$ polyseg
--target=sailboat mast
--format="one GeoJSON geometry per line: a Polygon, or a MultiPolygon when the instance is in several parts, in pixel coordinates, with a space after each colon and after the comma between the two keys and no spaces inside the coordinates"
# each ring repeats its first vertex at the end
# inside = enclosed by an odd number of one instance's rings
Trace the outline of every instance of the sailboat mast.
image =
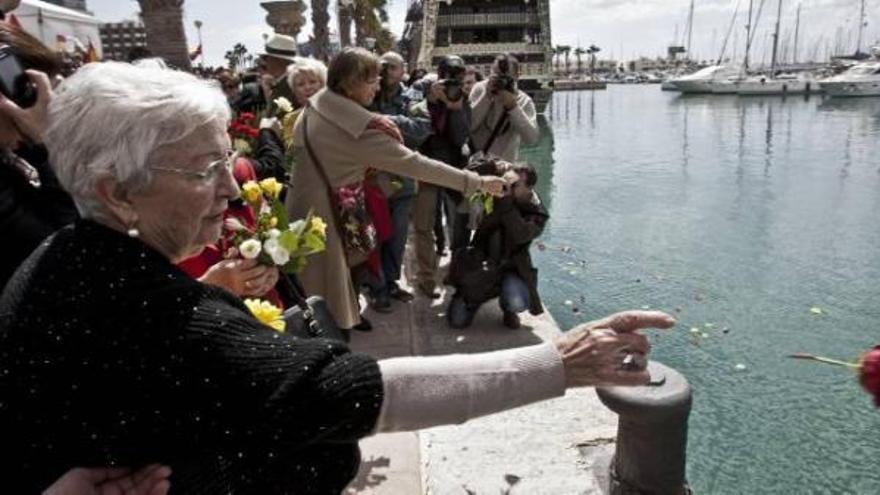
{"type": "Polygon", "coordinates": [[[865,22],[865,0],[861,0],[861,8],[860,12],[858,33],[856,51],[857,55],[861,50],[863,38],[863,34],[865,22]]]}
{"type": "Polygon", "coordinates": [[[798,64],[798,51],[799,33],[801,8],[801,4],[799,2],[798,6],[796,20],[796,25],[794,38],[793,59],[793,64],[798,64]]]}
{"type": "Polygon", "coordinates": [[[779,41],[781,20],[782,4],[782,0],[779,0],[778,5],[778,9],[775,30],[773,37],[773,44],[771,64],[771,69],[770,76],[771,78],[775,77],[776,67],[777,63],[778,47],[779,41]]]}
{"type": "Polygon", "coordinates": [[[744,66],[744,70],[748,71],[749,63],[749,56],[751,40],[751,36],[753,8],[753,0],[749,0],[749,7],[748,20],[746,26],[746,30],[747,34],[746,39],[746,49],[743,66],[744,66]]]}
{"type": "Polygon", "coordinates": [[[695,0],[691,0],[689,11],[688,22],[688,33],[686,51],[687,49],[687,55],[689,59],[692,59],[691,52],[691,47],[693,27],[694,13],[694,6],[695,0]]]}

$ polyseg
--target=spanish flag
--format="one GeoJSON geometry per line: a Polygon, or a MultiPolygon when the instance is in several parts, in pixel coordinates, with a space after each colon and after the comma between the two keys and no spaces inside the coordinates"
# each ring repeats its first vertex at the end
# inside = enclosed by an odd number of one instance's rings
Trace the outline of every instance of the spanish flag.
{"type": "Polygon", "coordinates": [[[190,52],[189,56],[191,61],[193,61],[203,54],[202,53],[203,49],[202,44],[199,44],[194,50],[190,52]]]}
{"type": "Polygon", "coordinates": [[[89,39],[88,48],[85,54],[83,59],[84,63],[96,62],[100,61],[97,51],[91,39],[89,39]]]}

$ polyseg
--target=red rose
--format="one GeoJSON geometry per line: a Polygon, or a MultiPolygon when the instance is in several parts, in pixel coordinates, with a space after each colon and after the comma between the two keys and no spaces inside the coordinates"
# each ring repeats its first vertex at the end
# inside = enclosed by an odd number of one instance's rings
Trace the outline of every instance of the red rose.
{"type": "Polygon", "coordinates": [[[245,122],[243,123],[248,123],[256,120],[256,115],[252,113],[248,112],[242,112],[239,117],[240,121],[245,122]]]}
{"type": "Polygon", "coordinates": [[[859,379],[861,384],[866,391],[874,397],[875,405],[880,409],[880,344],[872,350],[862,355],[860,373],[859,379]]]}

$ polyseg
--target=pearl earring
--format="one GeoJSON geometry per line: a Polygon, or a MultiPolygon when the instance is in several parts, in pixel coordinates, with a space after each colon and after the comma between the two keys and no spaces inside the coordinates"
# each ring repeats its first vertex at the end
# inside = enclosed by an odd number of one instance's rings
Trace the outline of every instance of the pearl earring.
{"type": "Polygon", "coordinates": [[[139,237],[140,233],[138,229],[136,227],[137,220],[135,218],[129,225],[129,227],[127,231],[127,235],[132,238],[136,238],[139,237]]]}

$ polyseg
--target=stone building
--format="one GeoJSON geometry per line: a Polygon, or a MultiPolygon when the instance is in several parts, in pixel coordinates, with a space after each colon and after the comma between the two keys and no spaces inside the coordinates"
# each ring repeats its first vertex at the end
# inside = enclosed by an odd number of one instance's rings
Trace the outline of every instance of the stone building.
{"type": "Polygon", "coordinates": [[[531,94],[539,108],[543,109],[549,100],[552,77],[552,50],[550,19],[550,0],[410,0],[406,19],[407,23],[401,45],[411,67],[430,69],[436,66],[440,58],[446,55],[459,55],[470,65],[487,75],[493,61],[499,53],[512,53],[520,62],[521,88],[531,94]]]}
{"type": "Polygon", "coordinates": [[[141,8],[141,17],[145,26],[147,46],[153,54],[164,59],[167,63],[179,69],[190,70],[191,66],[188,47],[183,24],[183,8],[184,0],[137,0],[141,8]]]}
{"type": "Polygon", "coordinates": [[[129,52],[135,48],[147,48],[146,35],[146,30],[143,24],[139,21],[124,21],[116,23],[105,23],[100,25],[100,35],[105,59],[121,61],[127,61],[129,52]]]}

